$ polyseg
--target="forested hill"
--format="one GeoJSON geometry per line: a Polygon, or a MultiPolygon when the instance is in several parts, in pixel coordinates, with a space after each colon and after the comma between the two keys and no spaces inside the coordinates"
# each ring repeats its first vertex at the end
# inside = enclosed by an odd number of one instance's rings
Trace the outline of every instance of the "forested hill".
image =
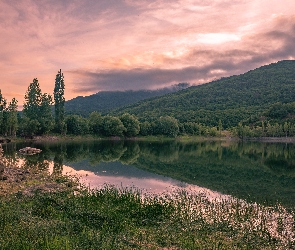
{"type": "Polygon", "coordinates": [[[195,86],[173,93],[143,101],[123,109],[119,109],[112,113],[118,115],[127,112],[134,114],[141,120],[152,120],[158,117],[167,115],[175,117],[181,122],[197,122],[205,124],[209,126],[217,126],[220,119],[225,128],[235,126],[241,121],[246,120],[256,120],[265,113],[269,112],[270,107],[276,103],[290,103],[295,102],[295,60],[286,60],[264,66],[240,75],[219,79],[203,85],[195,86]]]}
{"type": "Polygon", "coordinates": [[[175,92],[185,88],[189,87],[189,83],[180,83],[170,87],[154,90],[142,90],[134,91],[130,90],[126,91],[104,91],[85,97],[79,96],[71,100],[65,102],[65,108],[67,114],[78,114],[84,116],[88,116],[91,112],[96,111],[105,114],[109,111],[113,109],[136,103],[142,100],[175,92]]]}

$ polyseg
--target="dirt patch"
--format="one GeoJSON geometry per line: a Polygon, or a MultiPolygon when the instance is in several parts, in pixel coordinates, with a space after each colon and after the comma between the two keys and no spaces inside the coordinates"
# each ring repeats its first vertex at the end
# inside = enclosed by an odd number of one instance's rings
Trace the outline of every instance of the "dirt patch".
{"type": "Polygon", "coordinates": [[[44,136],[35,136],[31,139],[29,140],[38,141],[56,141],[60,140],[60,137],[56,136],[48,136],[42,135],[44,136]]]}

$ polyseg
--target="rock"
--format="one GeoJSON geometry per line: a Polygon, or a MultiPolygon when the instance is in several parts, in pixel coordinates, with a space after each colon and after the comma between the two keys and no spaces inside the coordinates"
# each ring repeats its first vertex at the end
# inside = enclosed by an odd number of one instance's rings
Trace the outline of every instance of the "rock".
{"type": "Polygon", "coordinates": [[[41,152],[43,150],[39,149],[30,147],[26,147],[21,149],[18,151],[22,154],[27,155],[33,155],[41,152]]]}

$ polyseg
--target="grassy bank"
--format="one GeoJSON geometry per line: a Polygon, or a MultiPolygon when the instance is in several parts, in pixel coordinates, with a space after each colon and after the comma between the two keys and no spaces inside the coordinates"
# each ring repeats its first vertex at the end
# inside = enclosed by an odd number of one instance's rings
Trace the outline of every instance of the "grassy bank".
{"type": "Polygon", "coordinates": [[[90,193],[86,190],[76,194],[69,190],[61,192],[36,193],[35,195],[16,195],[0,199],[0,249],[7,249],[275,249],[291,249],[295,248],[294,239],[294,223],[292,215],[279,206],[275,208],[267,208],[253,204],[249,204],[236,200],[213,202],[199,196],[180,192],[172,196],[143,196],[135,190],[121,189],[120,190],[110,187],[90,193]]]}
{"type": "Polygon", "coordinates": [[[236,136],[231,136],[229,132],[225,132],[220,136],[211,136],[189,135],[180,135],[176,137],[170,137],[162,135],[137,136],[128,138],[121,136],[122,137],[116,136],[111,137],[99,136],[90,134],[82,135],[66,135],[52,134],[40,136],[35,136],[31,138],[15,137],[7,138],[14,142],[54,142],[58,141],[62,142],[75,141],[82,141],[105,140],[130,140],[152,142],[158,142],[173,141],[192,142],[215,141],[224,141],[228,142],[235,141],[252,141],[272,143],[295,143],[295,137],[246,137],[242,139],[236,136]]]}

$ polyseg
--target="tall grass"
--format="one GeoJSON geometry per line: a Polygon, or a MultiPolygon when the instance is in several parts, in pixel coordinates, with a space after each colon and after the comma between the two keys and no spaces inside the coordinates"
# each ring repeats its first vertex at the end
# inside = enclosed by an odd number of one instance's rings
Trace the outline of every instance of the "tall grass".
{"type": "Polygon", "coordinates": [[[174,194],[166,194],[157,196],[145,195],[134,189],[119,189],[106,185],[104,188],[90,192],[83,190],[78,194],[68,191],[56,193],[37,193],[33,196],[18,195],[0,200],[0,249],[294,249],[294,214],[280,206],[272,207],[267,207],[256,204],[250,204],[238,199],[211,201],[200,195],[180,191],[174,194]]]}

